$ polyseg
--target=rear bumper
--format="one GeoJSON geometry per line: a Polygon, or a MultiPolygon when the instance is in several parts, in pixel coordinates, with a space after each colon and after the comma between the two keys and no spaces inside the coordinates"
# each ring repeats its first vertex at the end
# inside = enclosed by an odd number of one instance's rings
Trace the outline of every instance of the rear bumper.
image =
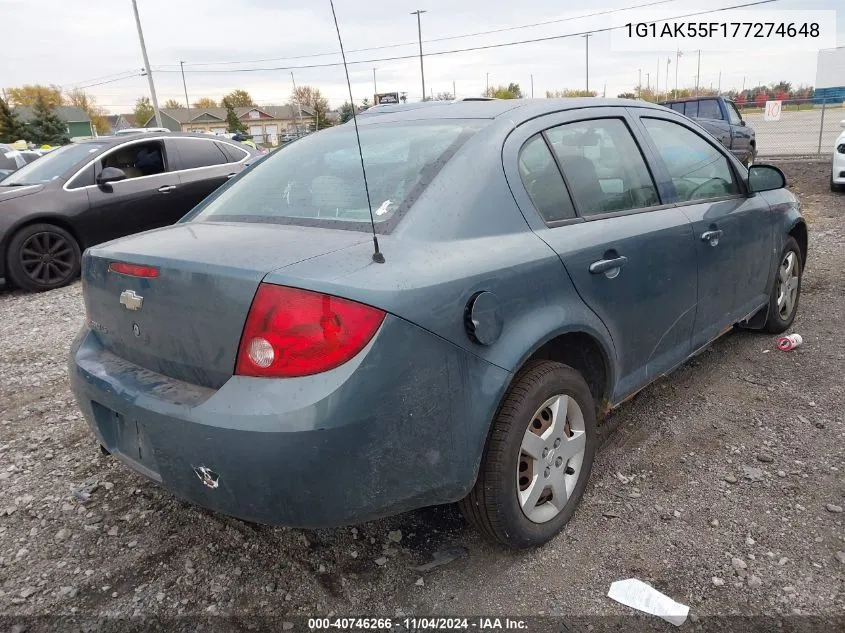
{"type": "Polygon", "coordinates": [[[72,346],[70,369],[72,389],[96,438],[109,452],[142,475],[160,482],[176,496],[220,512],[255,522],[300,527],[327,527],[354,523],[423,506],[454,501],[465,495],[474,483],[488,426],[510,374],[403,320],[389,315],[372,343],[353,360],[336,369],[317,376],[285,380],[233,377],[217,390],[192,385],[142,369],[109,353],[90,330],[83,330],[72,346]]]}

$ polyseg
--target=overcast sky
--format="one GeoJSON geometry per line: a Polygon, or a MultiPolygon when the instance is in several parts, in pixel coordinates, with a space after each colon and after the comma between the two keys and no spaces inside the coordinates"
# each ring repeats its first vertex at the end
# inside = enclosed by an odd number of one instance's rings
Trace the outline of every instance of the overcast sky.
{"type": "MultiPolygon", "coordinates": [[[[190,100],[203,96],[219,99],[234,88],[247,89],[259,104],[281,104],[289,100],[292,85],[289,69],[248,72],[197,72],[217,69],[272,68],[334,63],[340,60],[329,0],[207,0],[191,2],[168,0],[137,0],[160,105],[170,98],[185,102],[178,62],[184,60],[190,100]],[[234,61],[238,64],[196,65],[234,61]]],[[[351,50],[396,44],[403,46],[348,54],[349,61],[417,54],[417,21],[409,12],[418,8],[428,10],[422,17],[423,48],[434,52],[577,32],[609,26],[610,15],[597,16],[485,35],[425,43],[432,40],[645,4],[648,0],[582,0],[566,3],[550,0],[334,0],[345,48],[351,50]]],[[[0,22],[3,35],[0,50],[0,82],[4,88],[29,83],[52,83],[68,88],[110,79],[109,75],[140,70],[143,64],[130,0],[0,0],[0,22]]],[[[535,96],[543,96],[546,90],[585,87],[585,39],[576,37],[538,43],[425,57],[426,92],[452,91],[453,81],[459,97],[481,95],[489,72],[490,85],[517,81],[528,96],[532,73],[535,96]]],[[[701,59],[701,85],[717,87],[720,73],[722,89],[786,80],[796,84],[814,84],[816,71],[815,52],[750,53],[704,52],[701,59]]],[[[675,87],[674,46],[663,52],[636,54],[611,51],[609,33],[599,33],[590,38],[590,87],[611,96],[635,89],[640,68],[652,85],[660,61],[660,90],[666,82],[666,57],[673,56],[668,85],[675,87]]],[[[421,98],[419,59],[413,58],[350,65],[352,87],[356,101],[373,95],[373,67],[379,92],[406,91],[410,101],[421,98]]],[[[130,111],[137,97],[150,95],[145,77],[139,76],[88,88],[102,106],[113,113],[130,111]]],[[[342,67],[294,69],[296,83],[318,86],[334,108],[347,99],[342,67]]],[[[674,0],[653,8],[668,17],[700,10],[741,4],[753,0],[674,0]]],[[[771,9],[834,9],[842,0],[780,0],[757,10],[763,20],[771,9]]],[[[689,50],[677,66],[680,88],[695,84],[697,56],[689,50]]],[[[837,46],[845,45],[845,17],[838,17],[837,46]]],[[[729,12],[712,15],[712,19],[725,19],[729,12]]]]}

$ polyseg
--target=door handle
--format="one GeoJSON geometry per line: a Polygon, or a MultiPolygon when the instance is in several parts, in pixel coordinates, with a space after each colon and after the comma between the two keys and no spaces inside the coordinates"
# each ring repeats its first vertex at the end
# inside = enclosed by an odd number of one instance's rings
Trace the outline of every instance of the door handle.
{"type": "Polygon", "coordinates": [[[709,242],[712,247],[718,245],[719,240],[723,234],[723,230],[709,230],[702,233],[701,238],[702,241],[709,242]]]}
{"type": "Polygon", "coordinates": [[[607,275],[610,279],[617,275],[620,268],[627,262],[628,258],[624,256],[619,256],[611,259],[603,259],[592,263],[589,268],[589,273],[596,274],[609,273],[615,270],[617,274],[607,275]]]}
{"type": "Polygon", "coordinates": [[[163,193],[168,193],[176,189],[176,186],[172,185],[165,185],[167,186],[162,186],[158,188],[158,192],[163,193]]]}
{"type": "Polygon", "coordinates": [[[231,173],[227,175],[227,179],[230,179],[237,175],[237,173],[231,173]]]}

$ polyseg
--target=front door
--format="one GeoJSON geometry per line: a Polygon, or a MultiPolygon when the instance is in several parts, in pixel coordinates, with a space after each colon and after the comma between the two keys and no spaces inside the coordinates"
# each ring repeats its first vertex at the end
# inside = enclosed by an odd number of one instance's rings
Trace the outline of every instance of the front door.
{"type": "Polygon", "coordinates": [[[725,152],[714,143],[681,121],[673,120],[658,112],[649,112],[639,118],[646,135],[653,144],[655,153],[661,157],[659,168],[665,175],[671,197],[692,222],[698,259],[698,307],[695,320],[693,343],[694,350],[705,345],[735,323],[750,315],[766,301],[772,238],[772,219],[768,204],[759,196],[746,196],[744,187],[725,152]]]}
{"type": "Polygon", "coordinates": [[[170,158],[165,151],[161,140],[132,142],[114,149],[103,156],[95,165],[95,174],[99,174],[103,167],[118,167],[128,176],[125,180],[88,188],[90,207],[84,224],[91,229],[92,244],[102,242],[165,225],[174,214],[173,210],[177,203],[175,196],[179,182],[178,176],[170,169],[170,158]]]}
{"type": "Polygon", "coordinates": [[[593,108],[585,111],[553,115],[527,125],[521,137],[534,132],[521,146],[518,159],[521,179],[535,207],[546,223],[536,231],[559,255],[582,300],[599,316],[613,337],[621,373],[612,400],[617,401],[682,362],[690,352],[690,340],[695,315],[697,270],[693,235],[688,218],[678,209],[664,206],[624,111],[617,108],[593,108]]]}

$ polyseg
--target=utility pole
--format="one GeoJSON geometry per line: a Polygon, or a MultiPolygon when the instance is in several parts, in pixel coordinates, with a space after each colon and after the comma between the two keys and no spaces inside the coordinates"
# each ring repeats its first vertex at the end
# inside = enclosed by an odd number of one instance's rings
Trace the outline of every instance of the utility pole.
{"type": "Polygon", "coordinates": [[[655,90],[656,100],[659,101],[660,99],[659,83],[660,65],[661,60],[658,58],[656,75],[655,78],[655,90]]]}
{"type": "Polygon", "coordinates": [[[638,76],[637,93],[637,97],[641,99],[641,94],[642,72],[642,68],[638,69],[638,76]]]}
{"type": "Polygon", "coordinates": [[[426,12],[426,10],[419,10],[419,9],[411,13],[411,15],[416,15],[418,24],[419,53],[420,59],[421,80],[422,86],[422,101],[426,101],[425,92],[424,68],[423,66],[423,54],[421,34],[421,22],[420,18],[421,14],[426,12]]]}
{"type": "Polygon", "coordinates": [[[650,73],[647,72],[646,74],[647,78],[647,90],[650,91],[650,73]]]}
{"type": "Polygon", "coordinates": [[[187,88],[186,83],[184,71],[184,61],[180,61],[180,65],[183,83],[183,86],[185,94],[187,111],[188,131],[190,131],[191,116],[190,115],[190,102],[188,96],[187,88]]]}
{"type": "Polygon", "coordinates": [[[603,91],[602,98],[606,98],[606,82],[603,87],[603,91]]]}
{"type": "Polygon", "coordinates": [[[665,84],[666,98],[669,99],[669,90],[668,86],[669,76],[669,67],[671,63],[671,58],[667,57],[666,68],[666,82],[665,84]]]}
{"type": "Polygon", "coordinates": [[[453,81],[453,99],[457,99],[456,90],[456,85],[454,79],[453,81]]]}
{"type": "Polygon", "coordinates": [[[530,75],[531,96],[532,100],[534,97],[534,89],[533,74],[530,75]]]}
{"type": "MultiPolygon", "coordinates": [[[[297,122],[297,134],[298,136],[302,135],[302,113],[301,102],[297,90],[296,86],[293,72],[291,70],[291,75],[294,91],[294,95],[296,99],[297,107],[298,111],[297,122]]],[[[351,105],[354,110],[355,107],[354,102],[351,105]]]]}
{"type": "Polygon", "coordinates": [[[487,72],[486,75],[486,87],[485,96],[490,96],[489,93],[489,72],[487,72]]]}
{"type": "Polygon", "coordinates": [[[675,95],[674,93],[675,98],[678,98],[678,79],[679,63],[679,59],[682,53],[679,49],[676,52],[676,61],[675,84],[675,95]]]}
{"type": "MultiPolygon", "coordinates": [[[[375,95],[378,94],[377,88],[376,77],[376,68],[373,68],[373,74],[374,94],[374,102],[376,98],[375,95]]],[[[376,105],[378,104],[373,103],[376,105]]]]}
{"type": "Polygon", "coordinates": [[[700,78],[700,69],[701,55],[701,51],[699,48],[698,53],[698,61],[696,79],[695,92],[695,96],[698,96],[699,92],[700,78]]]}
{"type": "Polygon", "coordinates": [[[589,39],[592,34],[588,33],[582,37],[584,37],[586,42],[586,91],[589,95],[589,39]]]}
{"type": "Polygon", "coordinates": [[[132,0],[133,9],[143,58],[146,72],[148,79],[152,102],[154,110],[156,123],[157,127],[163,127],[157,99],[151,70],[148,58],[138,11],[136,0],[132,0]]]}
{"type": "Polygon", "coordinates": [[[720,69],[719,73],[718,86],[718,94],[721,95],[721,79],[722,73],[720,69]]]}

